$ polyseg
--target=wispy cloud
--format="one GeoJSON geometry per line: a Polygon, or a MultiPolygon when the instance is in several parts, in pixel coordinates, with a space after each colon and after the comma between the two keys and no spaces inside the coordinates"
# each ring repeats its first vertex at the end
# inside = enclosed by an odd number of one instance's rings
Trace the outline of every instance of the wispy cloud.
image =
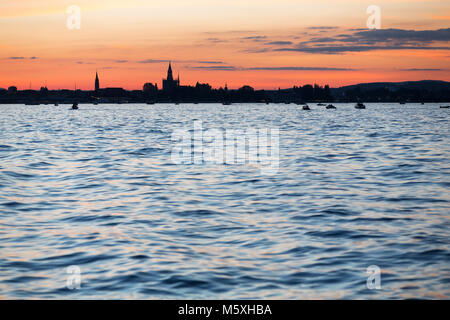
{"type": "Polygon", "coordinates": [[[450,41],[450,27],[449,29],[429,30],[413,30],[391,29],[353,31],[328,37],[314,37],[290,47],[285,47],[273,48],[273,51],[299,52],[317,54],[339,54],[351,52],[362,52],[378,50],[450,50],[450,47],[445,45],[450,41]]]}
{"type": "Polygon", "coordinates": [[[210,61],[201,60],[197,61],[191,61],[195,63],[206,64],[222,64],[225,62],[221,61],[210,61]]]}
{"type": "Polygon", "coordinates": [[[347,68],[322,67],[309,66],[311,67],[292,66],[272,67],[267,66],[261,67],[249,67],[227,66],[221,66],[216,65],[212,66],[189,66],[186,68],[193,69],[197,69],[213,71],[353,71],[357,69],[347,68]]]}
{"type": "Polygon", "coordinates": [[[228,40],[222,39],[215,37],[211,38],[207,38],[206,41],[214,43],[223,43],[228,42],[228,40]]]}
{"type": "Polygon", "coordinates": [[[308,27],[308,29],[313,30],[334,30],[339,28],[340,27],[332,26],[310,26],[312,27],[308,27]]]}
{"type": "Polygon", "coordinates": [[[10,56],[12,57],[8,57],[5,59],[12,60],[24,60],[26,59],[35,60],[39,58],[34,56],[29,57],[17,56],[10,56]]]}
{"type": "Polygon", "coordinates": [[[269,38],[268,37],[264,35],[262,36],[251,36],[243,37],[242,36],[241,41],[249,41],[258,42],[265,41],[269,38]]]}
{"type": "Polygon", "coordinates": [[[385,46],[381,45],[375,46],[360,46],[357,45],[353,46],[331,46],[309,47],[285,48],[277,48],[273,51],[284,51],[299,52],[321,54],[335,54],[353,52],[360,52],[380,50],[450,50],[450,47],[446,47],[414,46],[385,46]]]}
{"type": "Polygon", "coordinates": [[[291,45],[294,43],[290,41],[273,41],[271,42],[267,42],[266,45],[291,45]]]}
{"type": "Polygon", "coordinates": [[[207,64],[224,64],[224,62],[223,61],[213,60],[175,60],[157,59],[148,59],[144,60],[138,61],[138,63],[170,63],[168,62],[177,63],[188,63],[207,64]]]}
{"type": "Polygon", "coordinates": [[[233,66],[228,66],[214,65],[212,66],[187,66],[188,69],[198,69],[202,70],[219,71],[234,71],[238,70],[238,68],[233,66]]]}
{"type": "Polygon", "coordinates": [[[245,70],[251,70],[255,71],[259,70],[264,71],[353,71],[357,69],[345,68],[321,67],[303,67],[289,66],[287,67],[257,67],[245,68],[245,70]]]}
{"type": "Polygon", "coordinates": [[[170,62],[170,60],[166,60],[152,59],[147,59],[143,60],[137,62],[139,63],[147,64],[160,63],[166,63],[170,62]]]}
{"type": "Polygon", "coordinates": [[[413,71],[448,71],[447,69],[433,68],[407,68],[405,69],[398,69],[401,71],[408,71],[406,72],[413,71]]]}

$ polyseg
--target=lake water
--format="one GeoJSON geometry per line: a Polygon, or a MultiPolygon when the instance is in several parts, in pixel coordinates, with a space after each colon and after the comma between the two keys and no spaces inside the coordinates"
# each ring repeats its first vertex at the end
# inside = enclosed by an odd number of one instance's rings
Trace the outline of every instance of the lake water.
{"type": "Polygon", "coordinates": [[[0,105],[0,298],[33,298],[214,299],[409,298],[450,298],[449,214],[450,210],[450,109],[439,109],[439,104],[367,104],[367,110],[355,110],[352,104],[336,104],[338,110],[330,110],[311,104],[312,111],[304,111],[295,104],[171,105],[81,105],[78,111],[69,110],[69,105],[47,106],[0,105]],[[279,168],[275,174],[265,175],[254,165],[189,164],[177,165],[170,159],[174,143],[170,137],[176,128],[192,129],[195,120],[202,120],[203,129],[279,128],[279,168]],[[366,268],[374,265],[380,268],[381,289],[368,289],[366,268]],[[79,290],[71,285],[81,282],[79,290]]]}

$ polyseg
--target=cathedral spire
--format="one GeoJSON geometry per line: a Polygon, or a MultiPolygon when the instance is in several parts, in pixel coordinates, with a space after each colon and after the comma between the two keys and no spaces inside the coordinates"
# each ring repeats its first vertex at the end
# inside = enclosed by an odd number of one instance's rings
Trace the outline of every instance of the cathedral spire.
{"type": "Polygon", "coordinates": [[[171,62],[169,62],[169,65],[167,77],[168,80],[173,81],[173,74],[171,64],[171,62]]]}
{"type": "Polygon", "coordinates": [[[97,69],[96,71],[95,86],[95,91],[98,91],[100,86],[99,85],[99,79],[97,69]]]}

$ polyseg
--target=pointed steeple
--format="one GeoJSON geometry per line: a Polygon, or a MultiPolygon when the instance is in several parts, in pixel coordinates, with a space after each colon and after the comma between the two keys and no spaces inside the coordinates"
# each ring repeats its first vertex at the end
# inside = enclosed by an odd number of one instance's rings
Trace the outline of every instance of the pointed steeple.
{"type": "Polygon", "coordinates": [[[167,76],[167,80],[169,81],[173,81],[173,74],[171,66],[171,62],[169,62],[169,66],[167,76]]]}
{"type": "Polygon", "coordinates": [[[99,79],[97,69],[96,71],[95,86],[95,91],[98,91],[100,86],[99,85],[99,79]]]}

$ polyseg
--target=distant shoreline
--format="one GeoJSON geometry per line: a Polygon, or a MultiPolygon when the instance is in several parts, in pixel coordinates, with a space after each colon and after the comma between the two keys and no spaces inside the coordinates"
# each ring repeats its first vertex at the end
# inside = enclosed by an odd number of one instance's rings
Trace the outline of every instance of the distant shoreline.
{"type": "Polygon", "coordinates": [[[94,90],[48,90],[45,86],[38,90],[18,90],[13,85],[7,89],[0,89],[0,104],[55,104],[86,103],[146,103],[150,104],[159,103],[295,103],[299,104],[310,103],[333,103],[341,102],[345,103],[358,102],[405,103],[446,102],[450,101],[450,82],[433,80],[391,83],[387,82],[366,83],[336,88],[307,84],[286,89],[270,90],[256,90],[249,86],[244,86],[238,89],[213,88],[208,84],[198,84],[194,86],[179,86],[171,90],[158,90],[157,86],[145,84],[142,90],[126,90],[122,88],[106,88],[94,90]]]}

